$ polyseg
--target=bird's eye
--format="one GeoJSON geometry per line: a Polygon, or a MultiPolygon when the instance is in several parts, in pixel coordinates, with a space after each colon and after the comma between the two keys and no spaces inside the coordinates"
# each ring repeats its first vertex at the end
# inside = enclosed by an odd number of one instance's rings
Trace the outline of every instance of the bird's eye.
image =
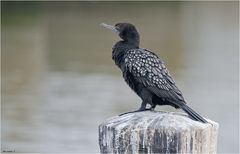
{"type": "Polygon", "coordinates": [[[118,30],[120,30],[120,26],[119,25],[115,25],[115,28],[118,30]]]}
{"type": "Polygon", "coordinates": [[[117,23],[116,25],[115,23],[115,28],[119,30],[121,27],[121,23],[117,23]]]}

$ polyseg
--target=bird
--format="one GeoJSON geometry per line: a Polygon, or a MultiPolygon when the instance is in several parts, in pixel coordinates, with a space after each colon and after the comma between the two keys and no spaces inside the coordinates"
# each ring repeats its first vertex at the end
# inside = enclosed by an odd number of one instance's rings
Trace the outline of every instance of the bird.
{"type": "Polygon", "coordinates": [[[139,112],[149,110],[154,110],[157,105],[169,105],[177,109],[181,109],[187,113],[191,119],[204,123],[207,123],[207,121],[187,105],[182,93],[178,88],[174,80],[171,76],[164,63],[159,57],[158,55],[153,52],[143,48],[139,48],[140,42],[140,36],[136,28],[132,23],[118,23],[113,26],[105,23],[99,24],[103,27],[111,30],[117,34],[121,39],[113,46],[112,51],[112,58],[115,63],[120,69],[122,73],[124,79],[131,89],[141,98],[142,102],[140,107],[138,110],[125,113],[121,114],[121,115],[135,112],[139,112]],[[151,105],[147,108],[147,104],[151,105]]]}

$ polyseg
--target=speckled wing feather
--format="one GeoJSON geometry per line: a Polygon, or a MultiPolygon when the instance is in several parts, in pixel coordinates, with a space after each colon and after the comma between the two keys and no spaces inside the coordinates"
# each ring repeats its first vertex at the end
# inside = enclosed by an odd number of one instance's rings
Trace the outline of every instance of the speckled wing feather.
{"type": "Polygon", "coordinates": [[[125,54],[124,60],[126,69],[134,76],[137,81],[141,83],[148,89],[159,97],[175,101],[183,101],[184,103],[184,99],[181,92],[180,91],[176,86],[174,80],[173,80],[165,66],[158,56],[152,52],[148,51],[149,50],[138,48],[140,49],[134,49],[128,50],[125,54]]]}

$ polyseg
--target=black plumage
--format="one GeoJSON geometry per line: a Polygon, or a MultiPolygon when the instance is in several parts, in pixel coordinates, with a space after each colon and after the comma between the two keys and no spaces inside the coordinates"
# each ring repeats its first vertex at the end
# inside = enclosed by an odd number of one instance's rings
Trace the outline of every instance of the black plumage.
{"type": "Polygon", "coordinates": [[[112,54],[112,58],[115,62],[117,66],[121,69],[124,78],[127,83],[136,93],[142,100],[141,106],[138,110],[133,112],[148,110],[152,110],[158,105],[170,105],[176,108],[180,108],[184,110],[192,119],[206,123],[208,122],[189,107],[187,106],[185,101],[181,92],[177,87],[175,83],[161,59],[154,53],[145,49],[139,48],[140,38],[139,34],[136,29],[135,26],[129,23],[119,23],[114,26],[111,26],[106,24],[102,24],[103,27],[108,28],[112,30],[118,34],[122,40],[116,43],[113,47],[112,54]],[[152,106],[148,109],[145,107],[148,103],[152,106]]]}

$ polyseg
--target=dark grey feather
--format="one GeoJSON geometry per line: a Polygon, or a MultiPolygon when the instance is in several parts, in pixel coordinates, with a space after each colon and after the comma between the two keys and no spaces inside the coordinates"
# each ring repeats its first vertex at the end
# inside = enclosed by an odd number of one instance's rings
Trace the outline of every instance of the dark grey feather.
{"type": "Polygon", "coordinates": [[[183,101],[184,99],[181,92],[180,91],[176,86],[174,81],[170,75],[164,64],[158,56],[148,50],[139,48],[140,49],[132,49],[125,52],[124,60],[126,69],[128,69],[133,76],[134,77],[148,89],[158,96],[161,97],[172,100],[176,101],[179,100],[183,101]]]}

